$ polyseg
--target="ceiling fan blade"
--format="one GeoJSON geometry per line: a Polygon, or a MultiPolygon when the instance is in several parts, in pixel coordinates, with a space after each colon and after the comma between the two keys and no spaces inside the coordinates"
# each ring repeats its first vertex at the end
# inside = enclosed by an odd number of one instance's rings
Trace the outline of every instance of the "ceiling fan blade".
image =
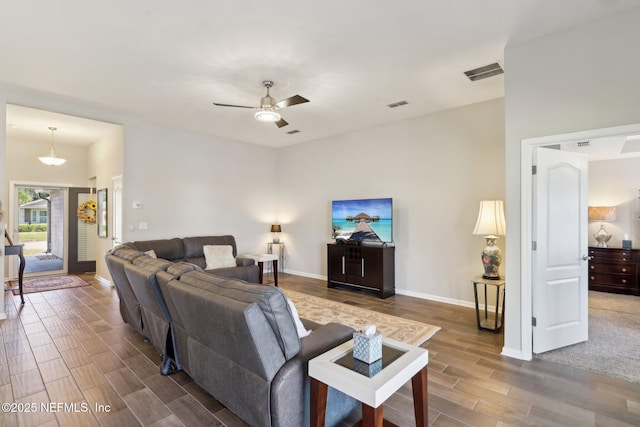
{"type": "Polygon", "coordinates": [[[303,103],[310,102],[309,100],[299,95],[295,95],[293,96],[288,98],[277,102],[275,105],[276,108],[283,108],[303,103]]]}
{"type": "Polygon", "coordinates": [[[240,108],[255,109],[259,107],[246,106],[238,105],[227,104],[217,103],[213,102],[213,105],[224,107],[231,107],[240,108]]]}
{"type": "Polygon", "coordinates": [[[279,128],[283,127],[288,125],[288,122],[281,118],[281,119],[275,122],[275,125],[279,128]]]}

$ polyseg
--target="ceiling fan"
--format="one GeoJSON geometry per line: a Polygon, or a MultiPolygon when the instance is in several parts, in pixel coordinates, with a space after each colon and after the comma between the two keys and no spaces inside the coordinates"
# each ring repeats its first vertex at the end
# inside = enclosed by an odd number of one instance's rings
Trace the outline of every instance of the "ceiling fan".
{"type": "Polygon", "coordinates": [[[287,123],[276,110],[308,102],[309,100],[299,95],[296,95],[276,102],[274,98],[270,96],[269,91],[274,84],[271,80],[264,80],[263,84],[267,92],[265,96],[260,99],[260,106],[256,107],[239,105],[225,104],[213,102],[214,105],[224,107],[230,107],[256,109],[255,118],[258,120],[268,122],[274,122],[279,129],[289,124],[287,123]]]}

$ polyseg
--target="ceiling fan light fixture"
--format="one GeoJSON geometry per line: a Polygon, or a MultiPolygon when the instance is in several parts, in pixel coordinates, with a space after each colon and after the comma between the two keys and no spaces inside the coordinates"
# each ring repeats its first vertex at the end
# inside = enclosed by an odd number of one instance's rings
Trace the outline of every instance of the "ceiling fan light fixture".
{"type": "Polygon", "coordinates": [[[281,120],[281,118],[280,114],[275,111],[271,108],[263,108],[261,109],[255,113],[255,118],[260,121],[267,122],[276,122],[280,120],[281,120]]]}
{"type": "Polygon", "coordinates": [[[58,128],[52,127],[47,128],[51,131],[51,145],[48,157],[39,157],[38,159],[44,164],[50,166],[58,166],[64,164],[66,161],[66,159],[58,158],[55,153],[54,140],[54,132],[58,128]]]}

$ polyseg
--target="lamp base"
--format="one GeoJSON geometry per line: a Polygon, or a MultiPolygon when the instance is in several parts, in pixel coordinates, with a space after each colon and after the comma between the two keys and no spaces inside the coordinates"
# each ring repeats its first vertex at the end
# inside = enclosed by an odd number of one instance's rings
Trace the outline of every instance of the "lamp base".
{"type": "Polygon", "coordinates": [[[502,260],[501,249],[495,245],[495,240],[499,237],[491,235],[489,236],[485,236],[488,245],[483,249],[481,257],[484,269],[483,279],[500,280],[499,269],[502,260]]]}
{"type": "Polygon", "coordinates": [[[597,247],[602,248],[607,248],[608,246],[608,241],[611,239],[612,235],[608,234],[605,228],[604,224],[601,224],[601,228],[600,228],[599,232],[593,235],[595,239],[597,242],[597,247]]]}

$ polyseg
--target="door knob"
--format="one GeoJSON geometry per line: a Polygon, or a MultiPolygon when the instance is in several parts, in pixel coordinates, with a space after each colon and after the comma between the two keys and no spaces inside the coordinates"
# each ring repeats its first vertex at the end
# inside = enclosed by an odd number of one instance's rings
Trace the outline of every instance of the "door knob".
{"type": "Polygon", "coordinates": [[[586,255],[583,255],[582,258],[582,260],[586,261],[590,259],[590,257],[586,255]]]}

